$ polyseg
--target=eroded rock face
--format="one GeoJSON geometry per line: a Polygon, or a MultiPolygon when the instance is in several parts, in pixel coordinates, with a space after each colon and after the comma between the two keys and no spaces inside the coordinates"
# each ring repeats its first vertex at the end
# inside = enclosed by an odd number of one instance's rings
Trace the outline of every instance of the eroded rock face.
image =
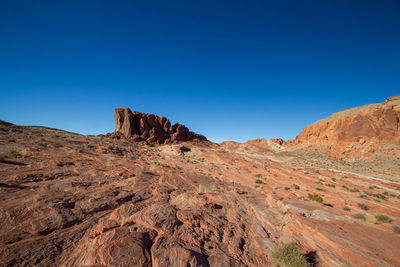
{"type": "Polygon", "coordinates": [[[152,114],[148,114],[132,111],[128,108],[115,108],[115,118],[116,128],[115,133],[107,135],[113,137],[124,138],[130,141],[137,142],[141,141],[152,144],[158,143],[156,144],[170,143],[180,141],[194,141],[192,140],[206,141],[207,139],[202,135],[191,132],[186,126],[177,123],[171,126],[171,122],[163,116],[160,117],[152,114]]]}
{"type": "Polygon", "coordinates": [[[286,142],[290,146],[313,146],[329,152],[333,157],[342,158],[360,154],[367,154],[384,145],[390,144],[400,146],[400,95],[387,99],[384,103],[368,105],[338,112],[327,118],[319,121],[307,127],[293,140],[286,142]]]}

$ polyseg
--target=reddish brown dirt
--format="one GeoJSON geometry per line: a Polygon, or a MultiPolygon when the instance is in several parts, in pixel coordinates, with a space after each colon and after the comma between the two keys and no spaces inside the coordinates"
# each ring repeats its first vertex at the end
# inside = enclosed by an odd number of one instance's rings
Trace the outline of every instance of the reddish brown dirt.
{"type": "Polygon", "coordinates": [[[156,147],[134,144],[104,137],[84,136],[46,128],[13,126],[2,123],[0,127],[0,152],[5,156],[0,163],[0,243],[0,266],[7,266],[273,266],[273,261],[269,254],[279,244],[292,241],[297,242],[304,254],[314,255],[320,266],[400,266],[400,235],[395,233],[392,228],[400,225],[400,180],[366,176],[330,170],[295,167],[280,159],[279,142],[272,142],[271,149],[266,151],[261,141],[246,144],[226,143],[219,145],[206,142],[161,145],[156,147]],[[393,220],[389,224],[374,220],[377,214],[385,214],[393,220]],[[308,194],[319,194],[323,199],[323,203],[308,200],[308,194]],[[352,217],[359,213],[365,215],[365,220],[352,217]],[[361,209],[366,205],[368,210],[361,209]]]}

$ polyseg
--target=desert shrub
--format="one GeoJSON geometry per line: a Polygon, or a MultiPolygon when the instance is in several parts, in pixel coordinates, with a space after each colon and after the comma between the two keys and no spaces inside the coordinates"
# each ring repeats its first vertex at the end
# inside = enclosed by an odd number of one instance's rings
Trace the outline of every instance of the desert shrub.
{"type": "Polygon", "coordinates": [[[394,225],[393,228],[393,232],[397,234],[400,234],[400,227],[396,225],[394,225]]]}
{"type": "Polygon", "coordinates": [[[379,214],[380,215],[376,215],[375,217],[377,221],[385,223],[389,223],[392,222],[392,219],[385,215],[379,214]]]}
{"type": "Polygon", "coordinates": [[[92,149],[95,147],[91,144],[84,144],[84,148],[87,149],[92,149]]]}
{"type": "Polygon", "coordinates": [[[19,187],[22,183],[24,181],[20,178],[16,178],[16,179],[12,181],[11,185],[15,187],[19,187]]]}
{"type": "Polygon", "coordinates": [[[292,187],[297,190],[301,189],[300,188],[297,184],[293,184],[292,187]]]}
{"type": "Polygon", "coordinates": [[[366,204],[358,203],[357,206],[364,210],[369,210],[368,206],[364,205],[366,204]]]}
{"type": "Polygon", "coordinates": [[[397,198],[400,199],[400,195],[398,195],[397,198]]]}
{"type": "Polygon", "coordinates": [[[363,220],[365,221],[366,219],[366,215],[364,214],[355,214],[354,213],[353,218],[363,220]]]}
{"type": "Polygon", "coordinates": [[[381,194],[374,194],[373,196],[379,199],[386,200],[387,198],[385,195],[381,194]]]}
{"type": "Polygon", "coordinates": [[[360,193],[359,197],[364,199],[368,199],[367,195],[361,194],[360,193]]]}
{"type": "Polygon", "coordinates": [[[335,178],[331,178],[331,180],[335,182],[337,179],[335,178]]]}
{"type": "Polygon", "coordinates": [[[318,203],[323,203],[323,198],[317,194],[308,194],[308,199],[312,200],[313,201],[320,202],[318,203]]]}
{"type": "Polygon", "coordinates": [[[277,174],[273,174],[274,177],[277,177],[277,174]]]}
{"type": "Polygon", "coordinates": [[[256,174],[255,177],[260,178],[262,177],[262,174],[256,174]]]}
{"type": "Polygon", "coordinates": [[[351,192],[361,192],[356,188],[352,189],[348,190],[351,192]]]}
{"type": "Polygon", "coordinates": [[[306,267],[310,266],[306,259],[301,253],[296,243],[293,242],[291,243],[284,244],[274,249],[271,253],[271,257],[280,265],[282,265],[288,267],[306,267]]]}
{"type": "Polygon", "coordinates": [[[317,187],[316,190],[319,191],[326,191],[324,189],[317,187]]]}
{"type": "Polygon", "coordinates": [[[126,158],[133,159],[133,160],[138,158],[136,154],[132,153],[127,153],[125,156],[126,158]]]}
{"type": "Polygon", "coordinates": [[[335,185],[333,184],[326,184],[326,186],[330,187],[335,188],[335,185]]]}
{"type": "Polygon", "coordinates": [[[284,187],[284,191],[285,189],[287,191],[291,189],[288,187],[284,187]]]}
{"type": "Polygon", "coordinates": [[[376,219],[376,218],[371,216],[367,216],[366,218],[366,222],[373,224],[375,224],[377,220],[376,219]]]}
{"type": "Polygon", "coordinates": [[[316,174],[320,174],[319,170],[316,170],[315,172],[316,174]]]}
{"type": "Polygon", "coordinates": [[[20,152],[13,150],[11,150],[8,155],[9,157],[14,158],[25,158],[29,156],[29,154],[24,150],[20,152]]]}
{"type": "Polygon", "coordinates": [[[260,179],[256,179],[255,182],[257,184],[263,184],[263,181],[260,179]]]}
{"type": "Polygon", "coordinates": [[[346,206],[342,208],[344,211],[348,211],[352,210],[348,207],[346,206]]]}

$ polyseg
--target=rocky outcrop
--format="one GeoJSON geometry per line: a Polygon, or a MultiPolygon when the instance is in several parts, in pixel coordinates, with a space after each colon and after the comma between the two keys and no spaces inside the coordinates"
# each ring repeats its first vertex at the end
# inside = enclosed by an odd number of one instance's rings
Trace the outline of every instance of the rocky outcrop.
{"type": "Polygon", "coordinates": [[[289,146],[312,146],[326,151],[332,156],[339,158],[343,158],[351,156],[372,153],[378,148],[389,144],[399,146],[400,142],[400,95],[387,99],[384,103],[367,105],[342,111],[334,114],[307,127],[297,136],[295,140],[291,140],[286,143],[289,146]]]}
{"type": "Polygon", "coordinates": [[[171,126],[171,122],[163,116],[160,117],[152,114],[148,114],[132,111],[128,108],[115,108],[115,117],[116,129],[113,134],[108,134],[109,137],[123,138],[133,142],[145,142],[151,144],[156,144],[171,143],[181,141],[194,141],[192,140],[206,141],[207,139],[202,135],[191,132],[186,126],[176,123],[171,126]]]}

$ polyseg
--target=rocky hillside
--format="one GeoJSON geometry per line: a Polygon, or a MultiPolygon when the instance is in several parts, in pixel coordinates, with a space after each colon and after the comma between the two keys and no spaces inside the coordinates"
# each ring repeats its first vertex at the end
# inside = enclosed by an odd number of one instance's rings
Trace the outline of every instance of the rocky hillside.
{"type": "MultiPolygon", "coordinates": [[[[280,140],[270,141],[276,149],[268,150],[262,148],[262,139],[248,144],[227,143],[219,145],[208,142],[184,142],[151,146],[103,136],[87,136],[41,127],[26,127],[0,122],[0,266],[265,266],[284,265],[291,258],[299,266],[400,266],[400,182],[347,172],[301,166],[307,157],[295,167],[280,160],[280,140]]],[[[292,154],[293,158],[301,159],[305,154],[292,154]]]]}
{"type": "Polygon", "coordinates": [[[343,159],[356,156],[369,157],[374,157],[377,155],[387,155],[400,160],[400,122],[400,95],[391,97],[384,102],[379,104],[372,104],[346,110],[334,114],[307,127],[293,140],[286,143],[289,147],[313,147],[328,153],[332,157],[339,159],[343,159]]]}

